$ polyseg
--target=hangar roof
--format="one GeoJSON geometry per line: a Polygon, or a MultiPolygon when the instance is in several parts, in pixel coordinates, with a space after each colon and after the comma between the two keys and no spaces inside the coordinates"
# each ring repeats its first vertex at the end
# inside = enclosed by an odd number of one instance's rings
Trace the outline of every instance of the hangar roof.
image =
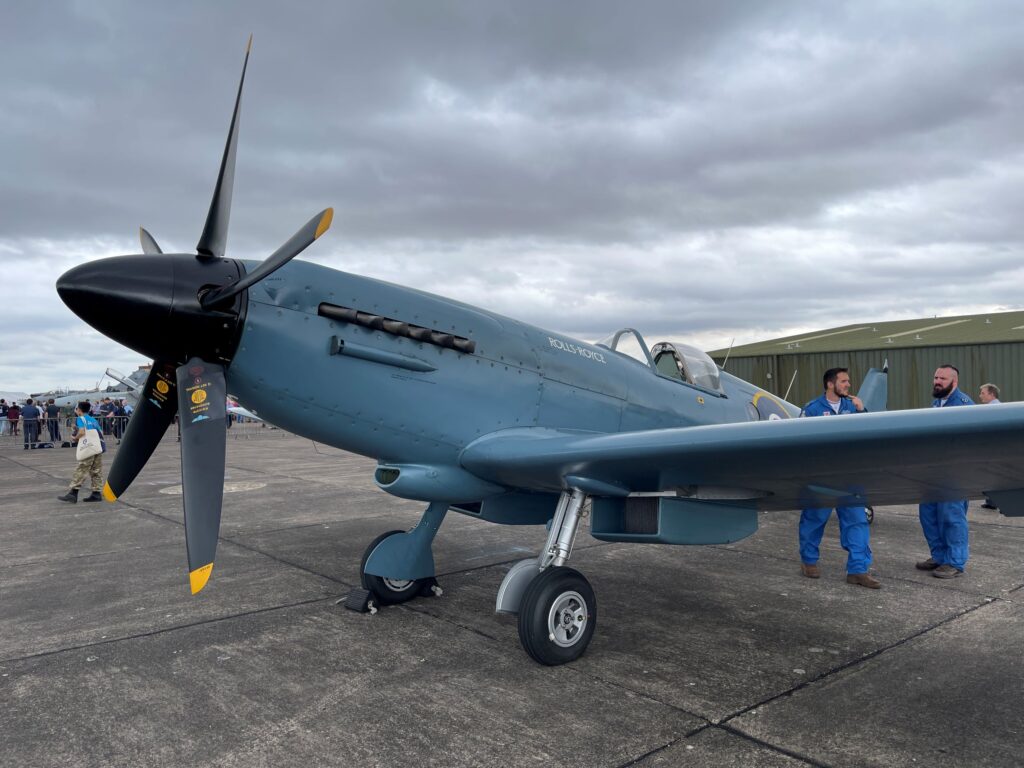
{"type": "MultiPolygon", "coordinates": [[[[733,347],[730,358],[768,355],[781,355],[820,352],[847,351],[1015,342],[1024,342],[1024,311],[878,322],[864,322],[733,347]]],[[[707,352],[714,358],[719,359],[725,356],[728,348],[707,352]]]]}

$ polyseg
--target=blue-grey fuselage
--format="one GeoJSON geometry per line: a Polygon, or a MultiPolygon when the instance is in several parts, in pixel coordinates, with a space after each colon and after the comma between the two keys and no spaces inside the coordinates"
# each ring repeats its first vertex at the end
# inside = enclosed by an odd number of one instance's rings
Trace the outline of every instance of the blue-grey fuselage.
{"type": "Polygon", "coordinates": [[[268,421],[316,440],[377,459],[383,464],[409,464],[458,469],[461,450],[482,436],[508,429],[539,428],[604,433],[749,421],[749,405],[763,390],[723,373],[721,393],[661,375],[632,357],[435,295],[297,260],[249,290],[243,332],[227,374],[229,390],[268,421]],[[379,322],[344,322],[324,316],[323,306],[348,308],[371,318],[385,318],[473,341],[472,353],[385,331],[379,322]]]}

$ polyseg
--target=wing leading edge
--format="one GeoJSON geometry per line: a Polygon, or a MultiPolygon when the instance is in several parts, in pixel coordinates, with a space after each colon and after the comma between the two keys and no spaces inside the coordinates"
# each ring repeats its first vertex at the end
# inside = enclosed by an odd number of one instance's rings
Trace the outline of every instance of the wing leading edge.
{"type": "MultiPolygon", "coordinates": [[[[797,509],[802,507],[865,504],[880,505],[977,498],[992,491],[1009,501],[1007,492],[1024,490],[1024,402],[971,408],[926,409],[830,418],[798,419],[605,434],[583,433],[537,428],[504,430],[482,437],[463,450],[461,464],[479,477],[508,486],[536,490],[556,490],[581,482],[623,494],[675,491],[698,498],[754,498],[761,509],[797,509]]],[[[1003,508],[1004,515],[1024,515],[1024,493],[1016,493],[1020,508],[1003,508]]]]}

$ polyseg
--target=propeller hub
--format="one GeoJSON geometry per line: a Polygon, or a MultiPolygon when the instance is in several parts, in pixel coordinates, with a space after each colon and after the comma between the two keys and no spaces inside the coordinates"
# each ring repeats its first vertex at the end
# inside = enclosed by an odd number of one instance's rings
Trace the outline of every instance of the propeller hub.
{"type": "Polygon", "coordinates": [[[245,292],[215,309],[204,309],[200,303],[200,293],[210,288],[238,281],[245,273],[241,263],[230,259],[200,260],[190,254],[149,254],[112,257],[88,262],[65,272],[57,282],[57,291],[66,305],[78,316],[101,333],[150,358],[181,363],[193,356],[229,364],[237,348],[245,313],[245,292]]]}

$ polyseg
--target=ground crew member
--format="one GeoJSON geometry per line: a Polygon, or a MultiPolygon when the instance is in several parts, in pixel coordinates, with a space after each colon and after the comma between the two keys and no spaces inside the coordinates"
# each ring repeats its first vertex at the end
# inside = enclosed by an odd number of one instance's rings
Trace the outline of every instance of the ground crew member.
{"type": "MultiPolygon", "coordinates": [[[[874,589],[881,588],[881,583],[867,572],[873,559],[869,543],[869,531],[865,506],[841,506],[835,508],[839,522],[841,546],[848,552],[847,569],[847,583],[874,589]]],[[[851,383],[847,368],[832,368],[823,375],[824,394],[806,405],[800,416],[830,416],[867,412],[861,400],[849,394],[851,383]]],[[[809,508],[802,510],[799,527],[799,540],[802,572],[805,577],[817,579],[821,576],[818,565],[820,541],[831,513],[832,508],[809,508]]]]}
{"type": "MultiPolygon", "coordinates": [[[[916,563],[916,569],[930,571],[934,577],[947,579],[961,576],[969,555],[969,536],[967,518],[968,500],[960,500],[919,504],[919,517],[923,532],[932,554],[927,560],[916,563]]],[[[935,372],[933,382],[933,407],[949,407],[975,404],[970,398],[958,389],[958,368],[948,363],[940,366],[935,372]]]]}

